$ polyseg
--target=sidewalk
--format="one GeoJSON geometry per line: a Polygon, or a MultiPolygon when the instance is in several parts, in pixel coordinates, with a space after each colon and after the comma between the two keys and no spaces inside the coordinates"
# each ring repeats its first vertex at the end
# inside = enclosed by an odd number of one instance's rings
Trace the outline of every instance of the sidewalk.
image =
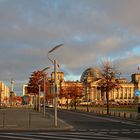
{"type": "Polygon", "coordinates": [[[54,117],[51,115],[47,113],[47,109],[46,112],[46,116],[44,119],[43,114],[41,111],[40,113],[32,109],[1,109],[0,112],[0,131],[57,131],[68,130],[72,128],[73,127],[63,121],[59,119],[58,120],[58,125],[56,128],[54,125],[54,117]]]}

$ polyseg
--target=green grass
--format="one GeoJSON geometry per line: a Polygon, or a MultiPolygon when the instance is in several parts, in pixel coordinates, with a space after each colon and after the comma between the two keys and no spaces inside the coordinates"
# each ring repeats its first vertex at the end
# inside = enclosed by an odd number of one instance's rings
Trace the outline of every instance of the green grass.
{"type": "MultiPolygon", "coordinates": [[[[133,112],[137,112],[137,107],[136,106],[132,107],[131,108],[127,106],[125,107],[121,107],[117,106],[119,107],[112,107],[108,108],[111,110],[109,111],[120,111],[133,112]]],[[[93,107],[89,107],[89,109],[94,110],[106,110],[106,107],[104,106],[91,106],[93,107]]],[[[77,109],[85,109],[85,111],[87,107],[85,106],[77,106],[77,109]]]]}

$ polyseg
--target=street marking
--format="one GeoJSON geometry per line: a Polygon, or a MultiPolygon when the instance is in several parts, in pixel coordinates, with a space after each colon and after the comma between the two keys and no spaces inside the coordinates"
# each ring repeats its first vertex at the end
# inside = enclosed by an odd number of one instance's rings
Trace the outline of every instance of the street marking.
{"type": "Polygon", "coordinates": [[[107,134],[107,132],[99,132],[99,134],[107,134]]]}
{"type": "Polygon", "coordinates": [[[132,132],[138,134],[140,133],[140,132],[132,132]]]}
{"type": "Polygon", "coordinates": [[[123,134],[128,134],[132,132],[130,132],[120,132],[123,134]]]}
{"type": "Polygon", "coordinates": [[[119,132],[109,132],[109,134],[117,134],[121,132],[119,132]]]}
{"type": "Polygon", "coordinates": [[[80,133],[81,132],[86,132],[98,134],[125,134],[138,133],[139,134],[140,133],[140,129],[75,129],[72,131],[70,132],[75,132],[73,133],[78,132],[80,133]]]}
{"type": "Polygon", "coordinates": [[[140,129],[132,129],[132,131],[140,131],[140,129]]]}
{"type": "Polygon", "coordinates": [[[101,129],[101,131],[109,131],[109,129],[101,129]]]}
{"type": "Polygon", "coordinates": [[[40,135],[39,136],[33,135],[25,135],[27,136],[31,136],[43,138],[51,138],[55,139],[59,140],[57,139],[70,140],[83,140],[85,139],[80,139],[74,138],[66,137],[63,135],[61,135],[61,136],[57,134],[57,135],[52,134],[54,135],[52,135],[48,134],[44,136],[40,135]],[[63,136],[63,137],[62,138],[62,136],[63,136]]]}
{"type": "Polygon", "coordinates": [[[49,139],[49,138],[51,139],[62,140],[60,139],[65,140],[79,140],[92,139],[96,139],[103,140],[101,139],[108,140],[133,140],[131,139],[135,140],[139,140],[135,138],[124,137],[116,136],[111,135],[112,134],[118,134],[118,132],[113,132],[109,134],[106,134],[107,132],[96,133],[90,132],[85,133],[81,132],[47,132],[45,133],[0,133],[0,139],[1,137],[4,138],[11,138],[21,140],[19,139],[28,140],[36,140],[49,139]],[[9,136],[4,136],[7,135],[9,136]]]}
{"type": "Polygon", "coordinates": [[[130,131],[130,129],[121,129],[121,131],[130,131]]]}
{"type": "Polygon", "coordinates": [[[110,131],[120,131],[120,129],[110,129],[110,131]]]}
{"type": "Polygon", "coordinates": [[[30,137],[27,138],[15,136],[5,136],[0,134],[0,139],[1,137],[6,138],[10,138],[17,139],[30,140],[40,140],[42,139],[38,139],[28,138],[30,137]]]}
{"type": "Polygon", "coordinates": [[[13,126],[11,127],[16,126],[18,125],[0,125],[0,126],[4,127],[3,126],[5,127],[6,126],[13,126]]]}

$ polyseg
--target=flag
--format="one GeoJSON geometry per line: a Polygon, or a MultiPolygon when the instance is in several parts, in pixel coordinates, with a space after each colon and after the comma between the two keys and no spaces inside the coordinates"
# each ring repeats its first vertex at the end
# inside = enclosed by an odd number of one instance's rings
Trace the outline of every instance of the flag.
{"type": "Polygon", "coordinates": [[[139,72],[140,68],[140,67],[138,66],[137,68],[139,72]]]}
{"type": "Polygon", "coordinates": [[[60,68],[60,66],[61,65],[57,64],[57,67],[60,68]]]}

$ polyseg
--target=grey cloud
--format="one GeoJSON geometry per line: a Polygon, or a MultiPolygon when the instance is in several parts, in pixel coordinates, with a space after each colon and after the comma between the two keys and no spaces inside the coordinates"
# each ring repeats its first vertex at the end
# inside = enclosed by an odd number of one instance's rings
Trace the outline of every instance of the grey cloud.
{"type": "Polygon", "coordinates": [[[47,59],[47,53],[51,48],[60,43],[64,43],[64,47],[50,55],[51,57],[57,59],[61,66],[60,70],[65,72],[67,77],[70,77],[70,75],[79,76],[86,68],[94,66],[98,61],[104,57],[110,57],[114,59],[121,60],[121,66],[128,69],[130,74],[135,69],[131,68],[139,64],[137,60],[140,56],[128,56],[128,53],[132,51],[140,44],[139,27],[139,0],[130,1],[130,0],[92,0],[38,0],[1,0],[0,3],[0,70],[0,78],[8,82],[9,77],[14,77],[20,83],[27,81],[30,74],[33,71],[52,64],[47,59]],[[123,61],[125,65],[122,64],[123,61]]]}

